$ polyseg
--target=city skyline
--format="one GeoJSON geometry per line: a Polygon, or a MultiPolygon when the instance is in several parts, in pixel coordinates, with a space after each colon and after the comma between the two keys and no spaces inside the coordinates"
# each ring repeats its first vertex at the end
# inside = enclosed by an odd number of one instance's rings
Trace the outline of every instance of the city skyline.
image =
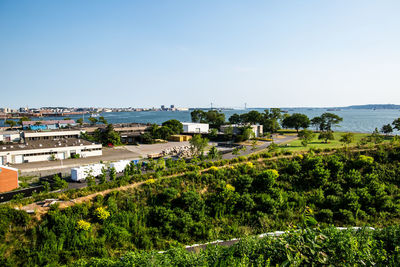
{"type": "Polygon", "coordinates": [[[246,101],[248,107],[332,107],[374,103],[400,103],[400,50],[400,19],[397,14],[400,4],[396,1],[333,1],[329,2],[309,1],[301,3],[294,1],[283,3],[259,1],[236,3],[229,1],[192,3],[180,1],[162,1],[150,3],[135,1],[92,2],[70,1],[0,1],[0,86],[2,94],[0,106],[13,108],[50,106],[85,107],[157,107],[171,103],[179,107],[209,107],[211,102],[217,107],[242,107],[246,101]]]}

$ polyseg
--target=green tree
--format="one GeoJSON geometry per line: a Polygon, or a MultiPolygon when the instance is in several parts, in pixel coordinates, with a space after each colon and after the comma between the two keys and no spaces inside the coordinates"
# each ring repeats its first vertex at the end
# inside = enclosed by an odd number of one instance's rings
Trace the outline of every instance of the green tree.
{"type": "Polygon", "coordinates": [[[80,126],[81,127],[82,127],[84,120],[83,122],[83,118],[79,118],[78,120],[77,118],[77,122],[80,126]]]}
{"type": "Polygon", "coordinates": [[[395,119],[392,123],[392,124],[394,127],[393,128],[399,131],[400,131],[400,118],[395,119]]]}
{"type": "Polygon", "coordinates": [[[338,125],[344,119],[333,113],[323,113],[320,117],[316,117],[311,120],[311,124],[319,128],[320,131],[332,131],[332,126],[338,125]]]}
{"type": "Polygon", "coordinates": [[[103,124],[107,125],[108,123],[108,121],[102,116],[100,116],[98,121],[103,124]]]}
{"type": "Polygon", "coordinates": [[[214,128],[213,128],[209,130],[209,134],[208,135],[210,139],[216,139],[218,136],[218,130],[214,128]]]}
{"type": "Polygon", "coordinates": [[[97,119],[93,117],[89,117],[89,122],[90,120],[91,125],[95,125],[98,121],[97,119]]]}
{"type": "Polygon", "coordinates": [[[381,132],[387,135],[388,134],[389,134],[393,132],[393,127],[389,124],[385,124],[387,125],[383,125],[381,129],[381,132]]]}
{"type": "Polygon", "coordinates": [[[253,140],[252,141],[252,150],[256,150],[257,148],[257,140],[255,139],[253,140]]]}
{"type": "Polygon", "coordinates": [[[234,124],[238,124],[242,122],[241,117],[239,114],[235,113],[236,114],[231,115],[228,120],[230,122],[228,123],[234,124]]]}
{"type": "Polygon", "coordinates": [[[232,140],[233,136],[233,128],[232,126],[228,126],[224,128],[223,131],[225,136],[227,140],[232,140]]]}
{"type": "Polygon", "coordinates": [[[300,128],[301,128],[305,129],[309,127],[310,123],[309,117],[304,114],[298,113],[293,113],[292,115],[288,116],[285,117],[282,121],[282,127],[285,128],[295,128],[298,133],[300,128]]]}
{"type": "Polygon", "coordinates": [[[324,130],[326,131],[330,131],[332,130],[331,127],[337,125],[342,121],[343,121],[343,118],[335,114],[331,113],[325,113],[321,115],[322,120],[323,118],[324,124],[324,130]]]}
{"type": "Polygon", "coordinates": [[[142,134],[140,137],[142,143],[147,144],[153,144],[154,142],[154,140],[151,134],[146,132],[147,133],[142,134]]]}
{"type": "Polygon", "coordinates": [[[315,133],[314,132],[310,130],[305,129],[301,131],[300,131],[298,135],[301,141],[302,139],[302,144],[303,146],[307,146],[314,138],[315,137],[315,133]]]}
{"type": "Polygon", "coordinates": [[[46,181],[41,183],[43,187],[43,191],[45,192],[49,192],[51,188],[50,185],[50,183],[46,181]]]}
{"type": "Polygon", "coordinates": [[[197,134],[193,136],[193,138],[189,141],[190,145],[190,149],[193,155],[197,156],[203,153],[208,144],[208,139],[206,138],[202,138],[200,134],[197,134]]]}
{"type": "Polygon", "coordinates": [[[198,123],[202,122],[205,119],[206,115],[205,117],[205,113],[204,111],[199,109],[196,109],[191,112],[191,118],[192,122],[198,122],[198,123]]]}
{"type": "Polygon", "coordinates": [[[209,123],[211,128],[218,128],[225,123],[225,114],[216,110],[209,110],[206,114],[206,120],[203,122],[208,123],[209,123]]]}
{"type": "Polygon", "coordinates": [[[354,140],[354,134],[350,132],[346,133],[344,133],[341,137],[339,141],[342,142],[342,143],[347,145],[353,142],[354,140]]]}
{"type": "Polygon", "coordinates": [[[101,175],[99,177],[99,183],[102,184],[106,183],[107,179],[107,172],[106,168],[103,167],[101,171],[101,175]]]}
{"type": "Polygon", "coordinates": [[[158,139],[162,139],[166,140],[173,134],[174,134],[173,130],[171,129],[167,126],[160,126],[156,131],[155,137],[154,135],[153,138],[158,139]]]}
{"type": "Polygon", "coordinates": [[[5,124],[10,126],[12,129],[17,123],[13,120],[7,120],[6,119],[5,124]]]}
{"type": "Polygon", "coordinates": [[[325,140],[325,143],[328,143],[328,140],[334,140],[334,136],[332,131],[328,131],[324,132],[320,132],[318,138],[318,139],[323,140],[325,140]]]}
{"type": "Polygon", "coordinates": [[[374,143],[377,144],[382,143],[384,140],[383,136],[379,134],[378,128],[375,128],[374,132],[369,136],[369,140],[374,143]]]}
{"type": "Polygon", "coordinates": [[[94,178],[93,172],[94,171],[90,170],[85,174],[87,174],[86,179],[87,186],[90,187],[96,185],[95,176],[94,178]]]}
{"type": "Polygon", "coordinates": [[[262,115],[263,115],[262,121],[263,129],[264,132],[269,132],[273,133],[280,129],[280,125],[279,122],[282,118],[283,117],[281,109],[277,108],[273,108],[269,109],[266,109],[262,115]]]}
{"type": "Polygon", "coordinates": [[[219,159],[221,158],[221,154],[215,146],[212,146],[208,153],[208,158],[211,159],[219,159]]]}
{"type": "Polygon", "coordinates": [[[121,143],[121,139],[119,133],[115,131],[113,126],[112,124],[108,124],[104,129],[100,128],[95,131],[94,133],[95,139],[96,141],[101,143],[104,145],[112,144],[113,145],[120,145],[121,143]]]}
{"type": "Polygon", "coordinates": [[[243,131],[242,135],[244,140],[248,140],[254,138],[255,136],[254,132],[253,131],[250,127],[245,127],[245,129],[243,131]]]}
{"type": "Polygon", "coordinates": [[[315,126],[317,131],[320,130],[322,131],[323,127],[323,119],[320,117],[313,117],[315,118],[311,119],[310,124],[311,122],[311,125],[315,126]]]}
{"type": "Polygon", "coordinates": [[[218,128],[225,123],[225,114],[216,110],[209,110],[206,112],[202,110],[197,109],[191,112],[191,116],[192,122],[206,123],[210,124],[211,129],[212,128],[218,128]]]}
{"type": "Polygon", "coordinates": [[[53,180],[54,178],[54,189],[64,189],[68,188],[68,182],[67,182],[63,179],[58,176],[59,175],[54,175],[53,180]]]}
{"type": "Polygon", "coordinates": [[[263,117],[263,115],[257,111],[254,111],[254,110],[247,113],[242,114],[240,117],[240,119],[242,123],[246,123],[253,124],[262,123],[263,117]]]}
{"type": "Polygon", "coordinates": [[[116,179],[116,170],[113,166],[112,168],[109,168],[109,174],[110,180],[115,181],[116,179]]]}
{"type": "Polygon", "coordinates": [[[162,126],[165,126],[172,130],[172,134],[179,134],[183,132],[183,126],[181,122],[175,119],[171,119],[171,120],[166,121],[162,123],[162,126]]]}
{"type": "Polygon", "coordinates": [[[18,124],[22,126],[24,121],[28,121],[31,120],[27,117],[23,117],[19,119],[18,124]]]}

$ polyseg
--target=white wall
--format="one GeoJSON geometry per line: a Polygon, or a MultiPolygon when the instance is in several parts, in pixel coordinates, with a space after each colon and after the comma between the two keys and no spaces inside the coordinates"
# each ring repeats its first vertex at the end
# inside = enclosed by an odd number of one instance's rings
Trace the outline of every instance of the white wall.
{"type": "Polygon", "coordinates": [[[209,124],[201,123],[183,123],[183,132],[186,133],[208,133],[209,129],[209,124]]]}
{"type": "Polygon", "coordinates": [[[21,138],[19,133],[4,133],[4,132],[0,134],[0,141],[6,142],[19,142],[21,138]],[[9,141],[8,140],[9,138],[9,141]]]}
{"type": "Polygon", "coordinates": [[[25,138],[32,137],[54,137],[61,136],[76,135],[80,136],[81,132],[81,131],[77,130],[79,131],[59,131],[41,132],[24,132],[24,136],[25,138]]]}
{"type": "MultiPolygon", "coordinates": [[[[15,155],[34,154],[40,153],[55,152],[54,156],[57,158],[57,153],[65,153],[65,160],[71,156],[71,151],[75,151],[83,157],[100,156],[102,155],[102,149],[101,151],[102,146],[98,144],[94,145],[81,146],[69,147],[59,147],[51,148],[35,149],[27,150],[5,151],[0,151],[0,156],[6,156],[7,163],[15,163],[14,160],[15,155]],[[96,148],[101,150],[87,151],[81,151],[84,149],[93,149],[96,148]]],[[[46,154],[44,155],[40,155],[24,156],[23,160],[30,162],[47,161],[51,159],[51,154],[46,154]]]]}

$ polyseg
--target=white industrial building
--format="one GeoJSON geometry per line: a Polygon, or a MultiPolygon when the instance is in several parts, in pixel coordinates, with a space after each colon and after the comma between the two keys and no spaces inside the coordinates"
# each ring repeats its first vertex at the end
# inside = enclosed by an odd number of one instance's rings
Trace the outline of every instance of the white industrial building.
{"type": "Polygon", "coordinates": [[[196,123],[186,122],[182,122],[183,128],[183,133],[198,133],[205,134],[209,132],[209,124],[203,123],[196,123]]]}
{"type": "Polygon", "coordinates": [[[234,135],[241,134],[241,129],[245,127],[250,127],[254,134],[254,137],[262,137],[263,135],[263,125],[259,125],[241,124],[233,124],[231,125],[222,125],[220,128],[220,130],[224,133],[227,128],[232,127],[234,135]]]}
{"type": "Polygon", "coordinates": [[[91,176],[96,177],[102,174],[102,169],[107,167],[103,164],[93,164],[91,165],[83,166],[76,168],[72,168],[71,171],[71,179],[74,181],[81,181],[85,180],[88,176],[89,175],[93,175],[91,176]]]}
{"type": "Polygon", "coordinates": [[[29,162],[47,161],[59,159],[60,160],[69,158],[74,155],[79,154],[81,157],[102,156],[102,145],[93,143],[80,139],[67,139],[69,140],[55,141],[31,141],[26,144],[0,145],[0,166],[8,163],[13,164],[17,164],[29,162]]]}
{"type": "Polygon", "coordinates": [[[18,131],[0,131],[0,142],[6,143],[15,142],[19,142],[21,139],[21,133],[18,131]]]}
{"type": "Polygon", "coordinates": [[[77,130],[69,130],[61,131],[63,130],[59,130],[57,131],[24,131],[23,134],[23,138],[26,142],[34,140],[56,140],[66,138],[79,138],[81,134],[81,131],[77,130]]]}
{"type": "Polygon", "coordinates": [[[78,154],[82,157],[101,156],[102,154],[102,145],[90,142],[79,138],[81,131],[50,131],[48,132],[22,132],[19,143],[4,144],[0,145],[0,165],[8,164],[17,164],[29,162],[35,162],[53,160],[61,160],[73,157],[78,154]]]}

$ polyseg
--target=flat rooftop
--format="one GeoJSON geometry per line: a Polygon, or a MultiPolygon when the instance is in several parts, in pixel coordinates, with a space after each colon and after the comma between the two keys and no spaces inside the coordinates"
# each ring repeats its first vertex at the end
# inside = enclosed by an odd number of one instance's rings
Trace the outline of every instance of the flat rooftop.
{"type": "Polygon", "coordinates": [[[184,125],[210,125],[208,123],[204,123],[192,122],[181,122],[183,126],[184,125]]]}
{"type": "Polygon", "coordinates": [[[62,147],[81,146],[96,145],[96,143],[89,142],[89,141],[77,138],[61,138],[58,140],[35,140],[29,141],[23,144],[14,144],[0,145],[0,152],[11,151],[26,150],[39,149],[60,148],[62,147]]]}
{"type": "Polygon", "coordinates": [[[79,129],[56,129],[52,130],[48,129],[50,130],[22,130],[22,132],[27,133],[51,133],[64,132],[62,133],[67,132],[73,132],[82,131],[79,129]]]}
{"type": "Polygon", "coordinates": [[[7,135],[16,134],[20,134],[20,132],[18,131],[6,131],[0,130],[0,135],[7,135]]]}

